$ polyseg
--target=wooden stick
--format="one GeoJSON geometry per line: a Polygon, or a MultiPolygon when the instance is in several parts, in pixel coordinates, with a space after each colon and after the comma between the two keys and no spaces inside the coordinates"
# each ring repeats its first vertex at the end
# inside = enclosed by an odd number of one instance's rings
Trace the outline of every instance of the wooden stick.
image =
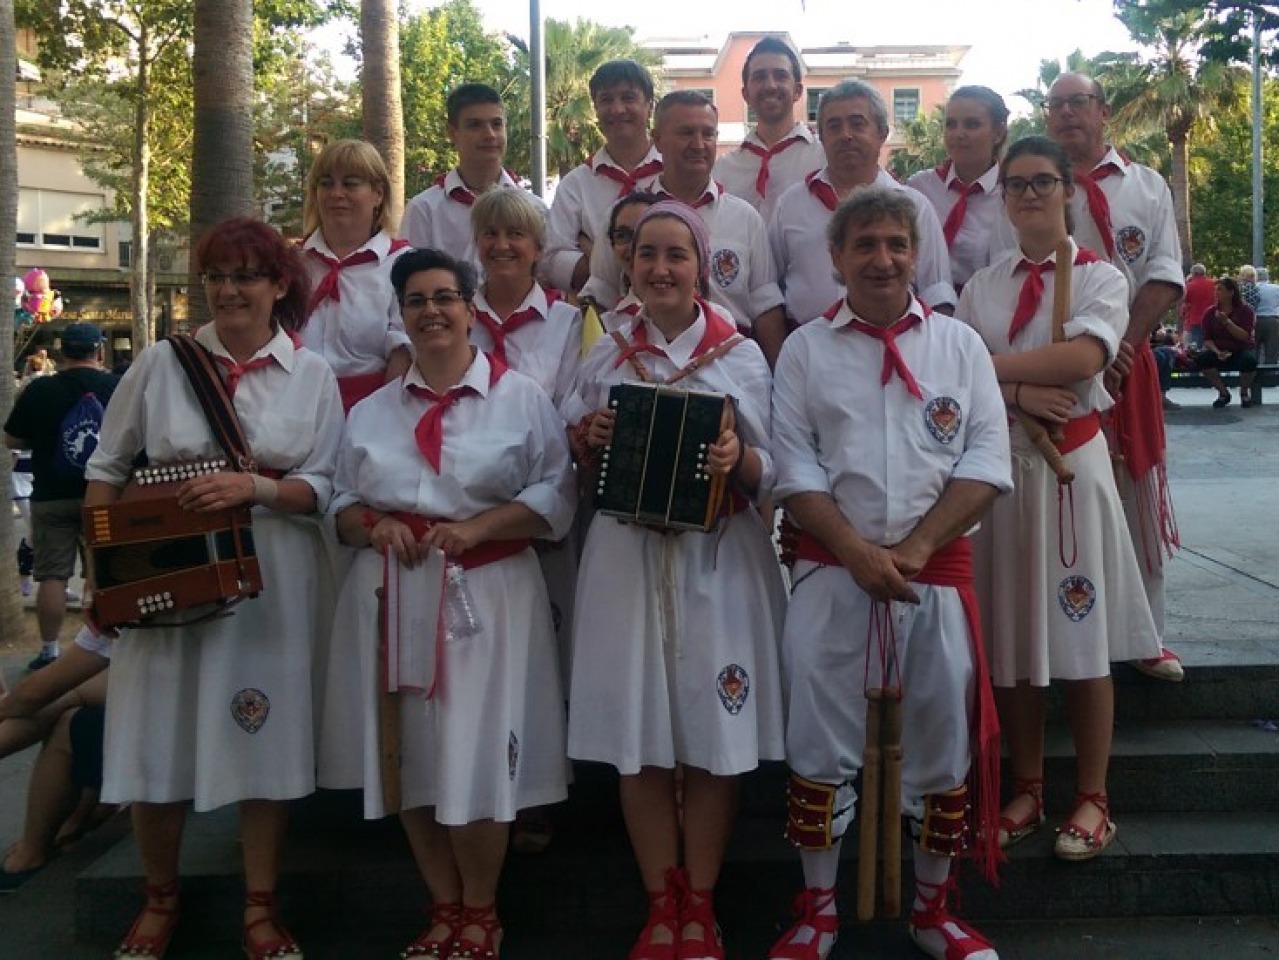
{"type": "Polygon", "coordinates": [[[867,690],[866,728],[862,778],[858,872],[857,917],[862,921],[872,920],[875,914],[877,843],[879,829],[881,712],[883,704],[883,690],[867,690]]]}
{"type": "Polygon", "coordinates": [[[881,730],[884,799],[881,819],[883,832],[883,917],[896,918],[901,914],[902,889],[901,868],[902,709],[901,701],[893,696],[886,696],[882,701],[883,719],[881,730]]]}
{"type": "Polygon", "coordinates": [[[1015,414],[1033,444],[1053,471],[1059,483],[1066,484],[1073,482],[1075,475],[1066,463],[1060,451],[1053,441],[1043,421],[1021,409],[1015,409],[1015,414]]]}
{"type": "Polygon", "coordinates": [[[379,587],[376,592],[378,607],[377,620],[379,665],[377,714],[379,745],[379,768],[384,811],[389,814],[399,812],[401,808],[401,727],[399,694],[385,690],[385,679],[388,675],[389,647],[386,601],[384,590],[379,587]]]}

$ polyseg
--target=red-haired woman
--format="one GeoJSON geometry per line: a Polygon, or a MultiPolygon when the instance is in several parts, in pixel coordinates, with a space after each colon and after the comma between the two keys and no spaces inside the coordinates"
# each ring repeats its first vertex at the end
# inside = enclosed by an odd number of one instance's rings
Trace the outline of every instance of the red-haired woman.
{"type": "MultiPolygon", "coordinates": [[[[238,803],[245,875],[244,949],[254,960],[299,960],[302,951],[275,917],[274,898],[289,800],[310,794],[315,787],[311,666],[316,637],[327,628],[326,605],[333,595],[319,524],[310,516],[327,506],[343,418],[337,386],[325,361],[297,343],[306,315],[308,284],[301,254],[269,226],[241,218],[221,223],[200,239],[195,251],[213,321],[197,331],[194,339],[214,356],[260,472],[217,472],[186,481],[177,494],[181,507],[198,513],[251,505],[255,546],[265,586],[261,595],[238,604],[233,615],[184,626],[123,632],[113,646],[113,692],[108,704],[103,796],[132,804],[133,826],[146,877],[147,902],[116,956],[162,958],[178,920],[178,860],[187,804],[201,811],[238,803]]],[[[115,501],[140,452],[153,464],[215,457],[222,453],[170,343],[161,342],[141,352],[112,398],[87,475],[90,506],[115,501]]]]}
{"type": "Polygon", "coordinates": [[[386,199],[390,191],[389,176],[377,149],[365,141],[350,139],[329,143],[318,155],[307,177],[304,206],[304,256],[312,287],[303,343],[326,360],[337,376],[345,410],[387,382],[403,374],[410,364],[409,348],[389,279],[391,264],[409,247],[405,241],[393,240],[385,229],[386,199]]]}

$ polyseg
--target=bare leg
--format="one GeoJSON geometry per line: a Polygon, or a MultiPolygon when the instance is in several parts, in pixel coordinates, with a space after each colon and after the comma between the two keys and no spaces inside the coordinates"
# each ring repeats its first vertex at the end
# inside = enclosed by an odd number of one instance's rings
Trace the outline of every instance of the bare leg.
{"type": "Polygon", "coordinates": [[[43,644],[57,643],[66,612],[66,595],[67,581],[59,579],[47,579],[40,582],[37,587],[35,608],[40,636],[43,644]]]}
{"type": "MultiPolygon", "coordinates": [[[[1114,698],[1112,680],[1108,677],[1068,682],[1066,686],[1066,709],[1074,740],[1077,760],[1077,790],[1081,793],[1105,793],[1113,729],[1114,698]]],[[[1074,821],[1084,830],[1091,831],[1099,825],[1103,816],[1102,811],[1091,804],[1085,804],[1074,821]]]]}
{"type": "MultiPolygon", "coordinates": [[[[736,818],[740,779],[734,776],[716,776],[705,770],[685,765],[684,796],[685,861],[689,876],[689,887],[695,891],[709,892],[714,889],[736,818]]],[[[681,935],[685,939],[700,939],[711,932],[703,930],[702,923],[687,923],[681,935]]]]}
{"type": "Polygon", "coordinates": [[[73,692],[60,698],[29,717],[17,717],[7,718],[0,722],[0,759],[7,757],[49,737],[62,714],[79,703],[73,692]]]}
{"type": "Polygon", "coordinates": [[[1214,368],[1204,368],[1199,371],[1207,381],[1222,395],[1229,395],[1229,391],[1225,386],[1218,369],[1214,368]]]}
{"type": "MultiPolygon", "coordinates": [[[[495,903],[498,884],[507,849],[509,837],[509,823],[490,820],[480,820],[460,826],[448,827],[448,833],[462,883],[462,905],[471,908],[491,907],[495,903]]],[[[475,924],[468,924],[459,931],[459,939],[478,944],[486,943],[486,934],[484,928],[475,924]]],[[[495,937],[500,944],[500,931],[495,937]]]]}
{"type": "MultiPolygon", "coordinates": [[[[290,812],[288,803],[283,801],[245,800],[238,805],[246,890],[252,893],[274,894],[277,888],[284,841],[290,812]]],[[[245,906],[243,918],[247,937],[254,944],[265,943],[280,937],[284,932],[274,920],[274,907],[265,905],[245,906]],[[266,917],[272,917],[273,923],[261,923],[249,930],[249,924],[266,917]]]]}
{"type": "MultiPolygon", "coordinates": [[[[650,894],[660,894],[666,887],[666,872],[678,865],[679,822],[675,797],[674,770],[647,765],[636,775],[625,775],[620,778],[620,799],[628,833],[646,891],[650,894]]],[[[672,943],[675,933],[661,926],[652,930],[650,943],[659,944],[672,943]]],[[[687,793],[685,812],[687,816],[687,793]]]]}
{"type": "MultiPolygon", "coordinates": [[[[462,881],[449,837],[449,829],[436,821],[433,808],[422,807],[400,812],[400,819],[416,863],[429,891],[433,906],[460,905],[462,901],[462,881]]],[[[448,944],[455,933],[452,923],[439,920],[434,922],[418,941],[433,944],[448,944]]]]}
{"type": "MultiPolygon", "coordinates": [[[[1010,764],[1013,778],[1017,780],[1041,780],[1043,775],[1044,733],[1046,706],[1046,688],[1033,686],[1020,681],[1016,687],[995,687],[995,693],[1001,727],[1008,743],[1010,764]]],[[[1034,814],[1034,800],[1025,794],[1014,798],[1002,813],[1017,823],[1034,814]]]]}
{"type": "Polygon", "coordinates": [[[72,782],[71,767],[70,721],[75,711],[67,711],[59,718],[52,734],[43,747],[33,767],[27,793],[27,802],[22,837],[6,855],[3,865],[4,872],[14,873],[43,866],[50,857],[53,841],[61,824],[76,806],[79,793],[72,782]]]}
{"type": "MultiPolygon", "coordinates": [[[[165,888],[177,883],[179,855],[186,813],[186,804],[182,803],[159,804],[136,802],[131,805],[131,816],[135,838],[149,888],[165,888]]],[[[154,936],[168,926],[171,918],[166,914],[147,911],[139,916],[139,925],[136,931],[142,937],[154,936]]],[[[169,910],[176,908],[177,896],[176,890],[171,895],[148,898],[148,905],[169,910]]]]}

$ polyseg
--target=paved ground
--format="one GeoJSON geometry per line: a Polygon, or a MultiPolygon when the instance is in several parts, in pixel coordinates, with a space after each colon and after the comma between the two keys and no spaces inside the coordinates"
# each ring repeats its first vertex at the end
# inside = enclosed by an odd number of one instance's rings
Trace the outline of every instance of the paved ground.
{"type": "MultiPolygon", "coordinates": [[[[1172,487],[1184,547],[1169,569],[1169,643],[1190,663],[1273,662],[1279,658],[1279,400],[1279,391],[1269,391],[1271,405],[1258,409],[1211,410],[1212,390],[1173,390],[1172,397],[1186,407],[1167,416],[1172,487]]],[[[1258,960],[1279,955],[1279,919],[1216,917],[1006,925],[988,928],[1004,960],[1200,960],[1258,960]]],[[[119,818],[54,863],[16,895],[0,898],[0,960],[77,960],[110,955],[106,944],[78,944],[73,940],[72,895],[75,877],[128,829],[119,818]]],[[[394,957],[412,931],[407,931],[369,930],[336,942],[307,937],[308,918],[291,918],[311,958],[394,957]]],[[[575,936],[569,944],[520,936],[514,932],[504,955],[512,960],[597,960],[623,956],[628,942],[587,943],[575,936]]],[[[881,924],[847,929],[833,957],[884,960],[922,956],[908,943],[900,925],[881,924]]],[[[32,751],[0,762],[0,844],[17,834],[32,751]]],[[[32,638],[0,638],[0,665],[12,682],[37,649],[32,638]]],[[[238,955],[230,930],[227,939],[206,943],[176,942],[172,958],[190,960],[238,955]]],[[[734,958],[762,958],[772,935],[765,924],[732,945],[734,958]]]]}

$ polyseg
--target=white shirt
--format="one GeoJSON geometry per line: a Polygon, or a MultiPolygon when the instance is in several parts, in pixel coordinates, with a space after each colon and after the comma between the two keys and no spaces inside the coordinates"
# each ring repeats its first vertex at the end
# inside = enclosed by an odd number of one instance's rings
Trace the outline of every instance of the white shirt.
{"type": "MultiPolygon", "coordinates": [[[[1115,253],[1111,261],[1124,275],[1129,284],[1129,305],[1143,285],[1155,281],[1169,283],[1184,291],[1180,244],[1176,230],[1171,193],[1165,180],[1155,171],[1143,165],[1126,161],[1112,146],[1096,167],[1112,163],[1119,169],[1098,182],[1109,203],[1115,253]]],[[[1107,255],[1104,241],[1087,206],[1086,191],[1077,186],[1072,199],[1074,227],[1073,235],[1079,245],[1091,250],[1104,259],[1107,255]]],[[[997,223],[992,257],[1017,247],[1016,234],[1006,217],[997,223]]]]}
{"type": "MultiPolygon", "coordinates": [[[[772,457],[769,451],[771,375],[758,344],[745,338],[726,353],[676,383],[677,388],[729,395],[737,401],[737,433],[741,441],[755,448],[760,457],[763,470],[757,500],[766,498],[773,481],[772,457]]],[[[576,425],[583,417],[607,406],[609,387],[619,383],[638,382],[639,378],[629,362],[617,365],[620,350],[614,338],[606,335],[597,340],[582,363],[576,390],[562,408],[565,422],[576,425]]],[[[688,329],[669,342],[657,327],[642,312],[618,329],[628,343],[634,343],[636,327],[644,326],[648,343],[665,351],[666,357],[643,352],[638,357],[656,381],[665,380],[687,365],[706,332],[706,315],[699,305],[696,319],[688,329]]],[[[719,311],[724,320],[733,325],[734,318],[719,311]]]]}
{"type": "MultiPolygon", "coordinates": [[[[800,138],[800,142],[794,142],[771,157],[765,195],[761,197],[756,187],[763,158],[741,146],[718,158],[713,171],[713,178],[724,186],[725,191],[750,203],[767,222],[780,196],[792,185],[803,182],[804,177],[825,165],[824,150],[811,130],[805,123],[797,123],[780,143],[794,137],[800,138]]],[[[753,128],[744,140],[764,150],[768,149],[753,128]]]]}
{"type": "MultiPolygon", "coordinates": [[[[282,329],[253,358],[271,356],[276,362],[244,373],[233,396],[233,406],[244,429],[252,455],[260,467],[283,471],[288,479],[305,480],[315,492],[318,511],[323,511],[331,495],[333,475],[344,417],[336,381],[326,362],[306,348],[297,349],[282,329]]],[[[161,341],[144,350],[121,380],[106,411],[98,446],[86,467],[86,478],[121,487],[127,481],[136,455],[144,450],[152,464],[225,456],[212,433],[187,376],[168,342],[161,341]]],[[[194,338],[217,356],[231,358],[211,323],[199,328],[194,338]]]]}
{"type": "MultiPolygon", "coordinates": [[[[381,372],[395,348],[409,345],[390,278],[392,265],[408,248],[403,246],[393,251],[391,237],[381,230],[353,254],[368,250],[377,255],[377,261],[343,267],[338,276],[339,302],[329,297],[316,305],[301,333],[304,345],[324,359],[339,377],[381,372]]],[[[337,260],[318,229],[308,237],[303,246],[303,256],[313,291],[329,271],[329,267],[309,250],[337,260]]]]}
{"type": "MultiPolygon", "coordinates": [[[[401,225],[401,233],[415,249],[434,248],[473,265],[479,276],[484,275],[474,240],[474,233],[471,222],[471,205],[455,198],[452,193],[459,190],[474,196],[463,180],[457,169],[453,167],[443,178],[410,200],[406,206],[401,225]]],[[[523,189],[504,169],[496,186],[502,188],[523,189]]],[[[545,205],[536,195],[529,192],[528,196],[545,212],[545,205]]]]}
{"type": "MultiPolygon", "coordinates": [[[[1017,269],[1024,257],[1019,249],[1004,254],[989,267],[977,273],[965,286],[955,315],[978,331],[992,354],[1018,353],[1050,345],[1052,341],[1052,309],[1057,276],[1055,270],[1042,274],[1044,289],[1038,308],[1029,323],[1010,345],[1008,337],[1011,321],[1027,272],[1017,269]]],[[[1092,263],[1073,265],[1071,275],[1070,315],[1062,330],[1067,340],[1083,335],[1093,336],[1105,347],[1108,362],[1113,360],[1128,323],[1127,283],[1118,270],[1103,260],[1092,263]]],[[[1070,386],[1078,398],[1074,416],[1110,409],[1114,403],[1104,386],[1102,371],[1093,377],[1070,386]]],[[[1044,262],[1057,260],[1055,251],[1044,262]]],[[[1072,250],[1080,248],[1072,242],[1072,250]]]]}
{"type": "MultiPolygon", "coordinates": [[[[949,248],[952,277],[955,287],[961,287],[978,270],[988,265],[992,258],[992,234],[996,219],[1003,215],[1003,200],[999,186],[999,165],[994,164],[974,182],[982,189],[968,197],[967,206],[961,226],[949,248]]],[[[937,169],[919,171],[907,180],[906,185],[921,192],[932,205],[940,224],[944,225],[962,195],[950,185],[955,184],[965,189],[969,186],[960,181],[952,165],[948,163],[937,169]]]]}
{"type": "MultiPolygon", "coordinates": [[[[605,174],[604,170],[622,171],[622,167],[611,157],[606,148],[601,148],[591,159],[575,168],[563,177],[558,186],[548,218],[548,239],[542,269],[551,286],[566,292],[571,289],[572,274],[583,253],[578,246],[578,236],[584,234],[592,240],[593,251],[599,251],[613,260],[607,234],[609,216],[614,203],[630,189],[605,174]]],[[[651,147],[636,169],[660,169],[661,156],[655,147],[651,147]]],[[[636,182],[636,189],[646,189],[657,174],[648,174],[636,182]]],[[[605,308],[613,302],[600,299],[605,308]]],[[[593,255],[591,262],[593,274],[596,263],[593,255]]]]}
{"type": "Polygon", "coordinates": [[[409,391],[409,385],[426,386],[415,364],[404,377],[393,381],[360,402],[350,411],[335,478],[336,493],[329,512],[336,514],[357,501],[385,511],[403,511],[460,522],[510,502],[520,502],[549,523],[552,539],[561,539],[570,527],[576,504],[575,482],[563,424],[540,386],[517,371],[509,370],[490,386],[491,364],[483,351],[478,352],[459,385],[473,388],[477,395],[460,398],[442,416],[441,472],[432,469],[416,445],[415,427],[434,402],[409,391]]]}
{"type": "MultiPolygon", "coordinates": [[[[1004,406],[990,356],[980,338],[964,324],[936,311],[895,340],[925,399],[914,398],[896,373],[881,387],[884,347],[878,339],[847,327],[853,315],[845,302],[832,320],[817,317],[787,338],[778,360],[774,388],[774,455],[778,474],[774,493],[780,500],[804,492],[829,493],[858,535],[874,544],[889,545],[903,540],[938,500],[951,479],[982,481],[1005,493],[1012,488],[1009,436],[1004,406]]],[[[923,316],[921,304],[914,299],[907,313],[923,316]]]]}
{"type": "MultiPolygon", "coordinates": [[[[507,335],[505,341],[506,360],[509,366],[536,381],[557,406],[567,397],[573,386],[581,356],[582,316],[577,308],[560,299],[549,304],[544,288],[535,283],[526,298],[513,313],[532,307],[542,319],[518,327],[507,335]]],[[[490,331],[477,320],[471,328],[471,342],[484,351],[492,351],[494,344],[490,331]]],[[[502,321],[490,307],[482,291],[477,291],[474,301],[475,311],[487,314],[501,325],[502,321]]]]}
{"type": "MultiPolygon", "coordinates": [[[[802,181],[787,190],[779,200],[769,226],[770,243],[786,300],[787,314],[797,323],[803,324],[819,316],[845,295],[845,289],[836,277],[825,232],[834,212],[802,181]]],[[[919,240],[915,278],[916,291],[920,299],[931,306],[952,305],[958,300],[951,282],[950,262],[940,224],[930,202],[919,192],[896,181],[881,169],[873,185],[905,192],[915,205],[919,240]]],[[[834,189],[823,167],[814,177],[834,189]]]]}

